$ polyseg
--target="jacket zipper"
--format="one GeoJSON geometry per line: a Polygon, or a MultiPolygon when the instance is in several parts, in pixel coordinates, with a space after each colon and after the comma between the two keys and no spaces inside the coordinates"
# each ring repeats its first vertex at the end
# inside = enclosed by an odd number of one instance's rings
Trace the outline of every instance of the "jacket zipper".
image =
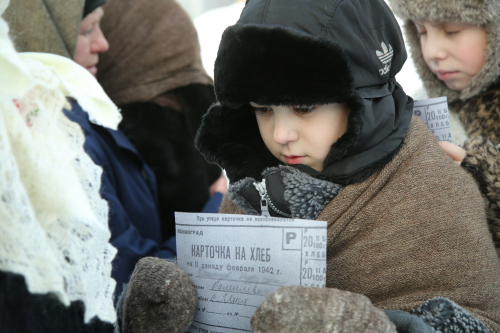
{"type": "Polygon", "coordinates": [[[265,179],[263,179],[261,183],[254,182],[253,185],[255,186],[261,197],[260,203],[261,207],[261,216],[270,217],[269,210],[268,211],[267,191],[265,183],[265,179]]]}

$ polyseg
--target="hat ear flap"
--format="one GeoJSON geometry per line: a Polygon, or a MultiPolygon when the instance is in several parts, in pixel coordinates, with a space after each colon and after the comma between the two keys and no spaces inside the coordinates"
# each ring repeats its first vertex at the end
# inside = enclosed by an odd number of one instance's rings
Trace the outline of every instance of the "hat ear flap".
{"type": "Polygon", "coordinates": [[[327,166],[341,159],[346,153],[349,148],[354,146],[357,142],[363,126],[363,112],[365,107],[361,98],[357,95],[353,94],[346,102],[350,109],[346,132],[332,145],[323,165],[327,166]]]}
{"type": "Polygon", "coordinates": [[[215,163],[225,170],[228,177],[231,182],[235,182],[246,177],[251,177],[257,179],[261,179],[261,174],[267,167],[277,166],[282,163],[272,155],[265,145],[260,134],[256,118],[252,107],[248,104],[243,106],[238,109],[232,109],[223,105],[215,104],[208,111],[203,118],[202,123],[197,133],[195,141],[195,145],[208,162],[215,163]]]}

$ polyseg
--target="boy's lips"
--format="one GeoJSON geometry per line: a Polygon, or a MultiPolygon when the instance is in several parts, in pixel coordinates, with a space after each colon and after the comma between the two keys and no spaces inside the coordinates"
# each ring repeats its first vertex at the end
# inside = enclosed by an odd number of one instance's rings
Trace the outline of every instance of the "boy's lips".
{"type": "Polygon", "coordinates": [[[435,72],[438,78],[438,79],[443,81],[451,79],[454,75],[458,73],[458,71],[437,71],[435,72]]]}
{"type": "Polygon", "coordinates": [[[291,165],[300,164],[301,164],[303,160],[304,160],[306,156],[296,156],[290,155],[292,156],[285,156],[286,162],[291,165]]]}

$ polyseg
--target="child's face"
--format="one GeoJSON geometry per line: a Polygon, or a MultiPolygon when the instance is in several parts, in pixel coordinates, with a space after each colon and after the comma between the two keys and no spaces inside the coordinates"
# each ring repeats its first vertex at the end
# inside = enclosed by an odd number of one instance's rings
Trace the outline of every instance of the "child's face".
{"type": "Polygon", "coordinates": [[[484,64],[485,60],[485,53],[488,43],[488,37],[484,26],[474,26],[461,23],[445,22],[413,21],[418,31],[423,55],[425,61],[433,73],[437,75],[438,79],[443,81],[449,89],[457,91],[462,91],[468,84],[473,76],[477,74],[484,64]]]}
{"type": "Polygon", "coordinates": [[[280,106],[266,106],[250,103],[254,107],[261,136],[267,148],[276,158],[288,165],[304,164],[320,172],[323,171],[324,162],[332,144],[347,131],[349,108],[345,103],[322,105],[308,108],[280,106]]]}

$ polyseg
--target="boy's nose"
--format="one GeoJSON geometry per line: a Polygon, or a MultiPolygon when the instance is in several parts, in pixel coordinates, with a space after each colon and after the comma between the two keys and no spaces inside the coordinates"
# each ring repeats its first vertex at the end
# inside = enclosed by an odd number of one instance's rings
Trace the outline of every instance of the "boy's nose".
{"type": "Polygon", "coordinates": [[[275,141],[279,144],[285,145],[298,139],[297,125],[294,119],[292,110],[282,110],[282,112],[276,109],[275,114],[275,123],[274,132],[273,136],[275,141]]]}
{"type": "Polygon", "coordinates": [[[429,34],[426,39],[422,44],[422,51],[425,58],[430,61],[435,61],[444,60],[447,56],[447,52],[444,43],[445,41],[441,40],[439,37],[429,34]]]}

